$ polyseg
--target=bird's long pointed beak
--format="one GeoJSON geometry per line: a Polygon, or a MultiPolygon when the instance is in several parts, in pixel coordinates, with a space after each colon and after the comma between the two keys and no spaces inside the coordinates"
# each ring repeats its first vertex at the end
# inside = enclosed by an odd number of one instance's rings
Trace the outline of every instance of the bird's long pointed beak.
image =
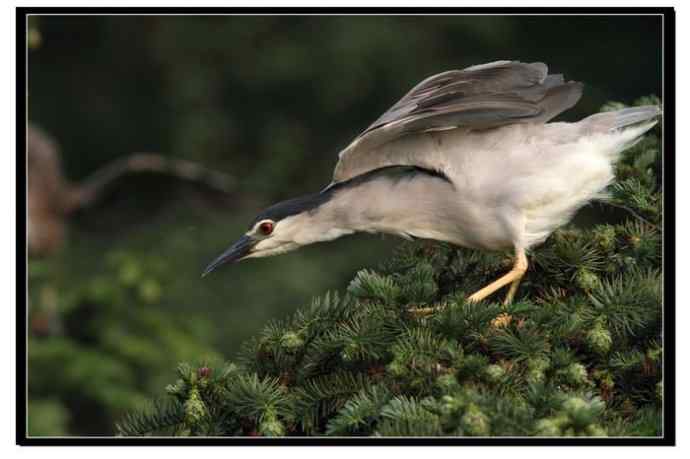
{"type": "Polygon", "coordinates": [[[232,262],[239,261],[247,255],[248,255],[254,245],[255,241],[251,238],[245,235],[244,235],[234,244],[208,265],[202,274],[202,277],[204,277],[221,265],[232,262]]]}

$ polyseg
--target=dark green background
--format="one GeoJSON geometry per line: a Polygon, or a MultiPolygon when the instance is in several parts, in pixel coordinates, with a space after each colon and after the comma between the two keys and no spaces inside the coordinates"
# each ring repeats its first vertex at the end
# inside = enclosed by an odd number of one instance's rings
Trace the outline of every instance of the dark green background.
{"type": "MultiPolygon", "coordinates": [[[[328,183],[339,150],[418,81],[437,72],[502,59],[546,62],[552,71],[586,83],[584,99],[561,119],[576,120],[595,111],[607,100],[629,102],[642,95],[661,94],[661,16],[262,16],[167,17],[161,16],[43,16],[31,20],[42,36],[42,45],[29,53],[29,118],[59,140],[65,174],[76,182],[112,160],[129,153],[145,151],[194,160],[232,175],[240,182],[237,191],[228,198],[170,178],[147,174],[120,179],[99,205],[72,218],[67,245],[50,259],[30,261],[41,273],[41,283],[53,285],[58,297],[74,298],[74,291],[95,276],[107,280],[110,273],[107,262],[114,252],[136,260],[153,258],[163,265],[153,306],[130,301],[125,309],[98,323],[97,335],[134,320],[141,308],[154,308],[161,315],[201,324],[193,335],[198,344],[230,359],[242,343],[270,319],[279,319],[328,289],[342,289],[357,270],[378,265],[398,241],[371,236],[356,236],[271,259],[253,260],[225,268],[202,280],[199,276],[205,264],[239,236],[257,211],[274,201],[317,190],[328,183]]],[[[119,410],[82,409],[79,386],[66,388],[34,387],[29,396],[65,407],[59,420],[36,433],[112,433],[111,422],[119,410]]],[[[87,350],[93,343],[69,335],[69,328],[39,342],[48,349],[62,333],[87,350]]],[[[164,387],[141,383],[137,392],[142,396],[159,395],[164,387]]],[[[157,369],[143,379],[171,380],[173,365],[164,375],[157,369]]],[[[145,263],[136,272],[145,280],[149,274],[145,263]]],[[[45,366],[36,365],[30,371],[41,373],[45,366]]],[[[34,284],[31,299],[41,297],[34,284]]]]}

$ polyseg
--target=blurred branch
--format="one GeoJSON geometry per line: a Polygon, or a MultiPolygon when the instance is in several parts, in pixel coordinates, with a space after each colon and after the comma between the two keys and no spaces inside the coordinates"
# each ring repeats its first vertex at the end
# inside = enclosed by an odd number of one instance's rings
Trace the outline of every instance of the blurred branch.
{"type": "Polygon", "coordinates": [[[80,184],[74,186],[71,191],[72,195],[68,211],[72,211],[92,205],[100,198],[109,185],[121,176],[131,173],[150,172],[173,176],[183,180],[196,182],[222,193],[230,193],[236,188],[236,182],[234,178],[227,174],[210,169],[198,163],[186,160],[168,158],[162,155],[153,153],[135,153],[112,162],[99,169],[80,184]]]}
{"type": "Polygon", "coordinates": [[[236,187],[236,180],[229,175],[211,169],[193,161],[169,158],[159,154],[149,153],[135,153],[107,164],[80,183],[71,183],[64,177],[61,167],[61,159],[58,144],[53,138],[35,126],[28,124],[27,129],[28,199],[28,239],[29,249],[32,254],[50,254],[60,246],[64,239],[64,229],[67,217],[77,210],[87,208],[99,200],[118,178],[131,173],[150,172],[176,177],[182,180],[198,183],[215,191],[227,194],[232,192],[236,187]]]}

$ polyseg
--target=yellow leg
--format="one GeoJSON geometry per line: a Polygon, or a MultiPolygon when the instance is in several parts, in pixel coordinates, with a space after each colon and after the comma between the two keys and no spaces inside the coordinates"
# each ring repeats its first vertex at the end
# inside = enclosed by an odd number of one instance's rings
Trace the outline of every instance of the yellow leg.
{"type": "Polygon", "coordinates": [[[518,289],[522,276],[519,276],[521,277],[517,279],[512,282],[509,290],[504,300],[503,305],[507,305],[511,304],[518,289]]]}
{"type": "Polygon", "coordinates": [[[516,258],[515,263],[511,271],[495,281],[471,295],[468,299],[471,302],[477,302],[481,301],[501,288],[508,284],[512,284],[504,302],[504,304],[509,304],[512,300],[516,292],[520,281],[527,269],[528,264],[524,249],[516,249],[516,258]]]}

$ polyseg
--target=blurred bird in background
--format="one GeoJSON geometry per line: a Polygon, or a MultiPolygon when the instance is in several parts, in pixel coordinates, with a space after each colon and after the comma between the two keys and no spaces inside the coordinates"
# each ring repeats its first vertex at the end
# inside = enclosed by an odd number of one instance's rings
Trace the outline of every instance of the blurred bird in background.
{"type": "Polygon", "coordinates": [[[231,193],[235,187],[235,180],[226,174],[205,167],[195,162],[172,158],[152,153],[134,153],[104,165],[80,183],[70,182],[63,174],[60,149],[57,140],[30,122],[27,126],[27,164],[28,174],[27,233],[28,251],[33,256],[50,256],[60,249],[66,237],[66,229],[70,216],[76,212],[93,206],[118,179],[127,174],[144,172],[168,175],[187,181],[199,183],[212,190],[227,194],[231,193]]]}
{"type": "Polygon", "coordinates": [[[564,80],[563,75],[549,75],[546,64],[499,61],[436,74],[422,81],[365,130],[339,156],[332,183],[320,192],[279,203],[258,214],[244,235],[205,269],[204,276],[224,263],[284,253],[315,242],[328,241],[356,232],[387,233],[410,239],[417,238],[443,241],[465,247],[483,250],[514,249],[514,266],[508,273],[471,295],[468,300],[478,302],[505,286],[509,287],[504,303],[511,303],[528,265],[526,251],[545,240],[555,229],[568,222],[577,209],[601,195],[614,176],[613,166],[622,151],[636,143],[656,123],[661,111],[657,106],[644,106],[593,115],[575,123],[547,122],[577,103],[582,94],[582,83],[564,80]]]}

